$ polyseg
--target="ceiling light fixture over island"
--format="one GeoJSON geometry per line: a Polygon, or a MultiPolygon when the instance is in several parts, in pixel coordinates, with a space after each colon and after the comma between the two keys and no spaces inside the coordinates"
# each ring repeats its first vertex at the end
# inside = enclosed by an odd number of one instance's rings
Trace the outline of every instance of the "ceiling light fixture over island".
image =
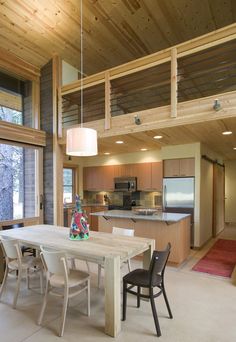
{"type": "Polygon", "coordinates": [[[131,210],[110,210],[108,211],[103,211],[90,214],[98,217],[98,230],[104,232],[112,232],[112,227],[117,227],[134,229],[134,236],[143,237],[155,239],[156,244],[154,248],[160,250],[164,248],[169,241],[172,247],[169,259],[169,262],[179,266],[188,256],[190,252],[190,215],[188,214],[157,212],[152,215],[140,215],[131,210]]]}

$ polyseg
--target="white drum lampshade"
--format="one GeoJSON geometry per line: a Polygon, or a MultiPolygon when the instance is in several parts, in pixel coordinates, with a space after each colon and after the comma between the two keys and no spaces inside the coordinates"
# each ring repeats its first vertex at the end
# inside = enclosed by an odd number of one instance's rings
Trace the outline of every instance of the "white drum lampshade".
{"type": "Polygon", "coordinates": [[[93,129],[82,127],[75,127],[67,130],[66,154],[72,156],[90,156],[97,155],[97,131],[93,129]]]}

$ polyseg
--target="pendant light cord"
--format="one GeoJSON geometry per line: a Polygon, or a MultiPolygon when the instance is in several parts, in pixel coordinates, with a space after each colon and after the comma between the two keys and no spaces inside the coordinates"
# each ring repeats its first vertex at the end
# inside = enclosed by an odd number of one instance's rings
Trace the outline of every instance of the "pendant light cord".
{"type": "Polygon", "coordinates": [[[81,74],[80,83],[80,89],[81,87],[80,96],[81,106],[80,110],[81,118],[81,127],[83,127],[83,0],[80,0],[80,22],[81,20],[80,27],[80,76],[81,74]]]}

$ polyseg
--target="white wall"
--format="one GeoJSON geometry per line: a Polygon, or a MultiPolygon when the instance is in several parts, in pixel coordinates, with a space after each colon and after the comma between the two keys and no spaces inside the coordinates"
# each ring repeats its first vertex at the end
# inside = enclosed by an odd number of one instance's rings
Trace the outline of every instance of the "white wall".
{"type": "Polygon", "coordinates": [[[64,61],[62,61],[62,85],[65,85],[73,82],[77,80],[78,80],[79,70],[74,67],[66,62],[64,61]]]}
{"type": "Polygon", "coordinates": [[[225,164],[225,199],[226,197],[225,204],[225,221],[231,223],[231,222],[236,223],[236,160],[232,160],[234,161],[226,161],[225,164]]]}
{"type": "Polygon", "coordinates": [[[130,164],[137,163],[154,162],[162,160],[161,151],[162,150],[153,150],[155,151],[137,152],[133,153],[119,154],[111,156],[96,156],[87,158],[83,158],[83,166],[92,166],[109,165],[130,164]]]}
{"type": "MultiPolygon", "coordinates": [[[[199,231],[198,242],[197,246],[201,246],[211,238],[213,233],[212,229],[213,219],[213,163],[210,162],[203,159],[201,159],[200,187],[200,196],[199,201],[200,214],[199,231]]],[[[205,145],[201,143],[201,150],[200,157],[204,155],[213,160],[217,160],[219,163],[223,163],[223,159],[221,155],[210,149],[205,145]]]]}
{"type": "Polygon", "coordinates": [[[201,161],[201,183],[200,206],[200,224],[199,237],[198,246],[201,246],[212,237],[213,207],[213,164],[203,159],[201,161]]]}

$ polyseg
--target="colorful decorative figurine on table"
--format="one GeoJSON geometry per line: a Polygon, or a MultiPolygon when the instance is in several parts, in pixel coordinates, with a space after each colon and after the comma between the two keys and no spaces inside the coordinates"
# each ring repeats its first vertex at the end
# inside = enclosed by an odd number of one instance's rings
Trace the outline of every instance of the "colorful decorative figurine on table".
{"type": "Polygon", "coordinates": [[[75,209],[72,215],[71,225],[70,230],[70,234],[69,236],[70,240],[85,240],[89,238],[89,227],[87,222],[87,218],[86,214],[82,210],[80,197],[76,194],[75,201],[75,209]]]}

